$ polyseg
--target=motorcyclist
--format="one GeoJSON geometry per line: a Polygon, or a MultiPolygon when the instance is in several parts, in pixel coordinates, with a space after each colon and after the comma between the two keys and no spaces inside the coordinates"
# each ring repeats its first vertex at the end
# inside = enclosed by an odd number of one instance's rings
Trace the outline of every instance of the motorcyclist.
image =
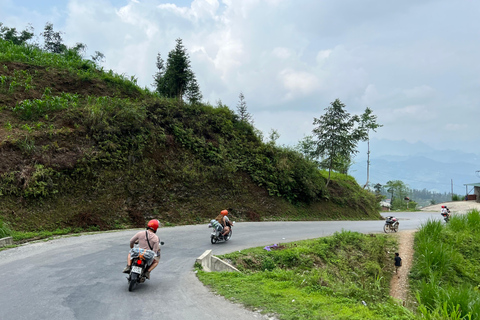
{"type": "Polygon", "coordinates": [[[229,220],[227,216],[228,215],[228,211],[226,210],[222,210],[218,216],[214,219],[216,220],[223,226],[223,230],[222,235],[223,236],[227,235],[230,231],[232,224],[229,220]]]}
{"type": "Polygon", "coordinates": [[[446,205],[442,205],[441,210],[441,214],[444,218],[446,216],[450,217],[450,211],[447,207],[446,205]]]}
{"type": "Polygon", "coordinates": [[[148,221],[146,231],[140,231],[133,236],[130,240],[130,247],[131,249],[128,255],[127,265],[123,271],[123,273],[130,273],[131,269],[131,256],[135,243],[139,242],[138,243],[138,247],[142,249],[150,250],[155,252],[155,256],[152,260],[148,261],[149,267],[145,273],[145,277],[150,280],[150,272],[158,265],[160,258],[160,250],[159,239],[156,232],[160,225],[159,221],[155,219],[148,221]]]}

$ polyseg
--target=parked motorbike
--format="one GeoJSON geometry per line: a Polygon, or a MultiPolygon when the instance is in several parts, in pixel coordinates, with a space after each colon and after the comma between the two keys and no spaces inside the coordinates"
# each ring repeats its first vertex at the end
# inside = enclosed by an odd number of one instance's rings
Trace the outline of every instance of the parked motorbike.
{"type": "Polygon", "coordinates": [[[230,239],[232,235],[232,228],[235,223],[235,221],[231,222],[230,229],[229,233],[224,236],[222,235],[223,231],[223,226],[215,220],[211,220],[208,226],[209,228],[213,228],[213,230],[210,237],[211,239],[211,243],[214,244],[218,242],[226,241],[230,240],[230,239]]]}
{"type": "Polygon", "coordinates": [[[385,233],[392,232],[396,232],[398,231],[399,223],[398,219],[393,216],[388,216],[387,215],[386,220],[384,227],[384,231],[385,233]]]}
{"type": "MultiPolygon", "coordinates": [[[[138,255],[132,256],[131,270],[127,277],[128,283],[128,290],[132,292],[136,285],[140,283],[144,283],[146,279],[145,274],[148,269],[149,265],[147,265],[148,261],[153,257],[155,257],[155,253],[150,250],[142,249],[138,248],[137,244],[134,248],[137,253],[138,250],[138,255]]],[[[164,242],[160,242],[160,245],[164,245],[164,242]]]]}

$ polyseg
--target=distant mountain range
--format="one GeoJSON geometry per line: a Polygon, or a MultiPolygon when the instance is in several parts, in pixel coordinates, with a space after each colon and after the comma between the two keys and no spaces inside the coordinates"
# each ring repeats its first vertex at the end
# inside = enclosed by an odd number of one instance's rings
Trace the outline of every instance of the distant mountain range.
{"type": "MultiPolygon", "coordinates": [[[[454,150],[436,150],[423,143],[410,143],[403,141],[370,140],[370,183],[374,184],[379,183],[383,185],[390,180],[401,180],[412,189],[451,193],[453,183],[453,194],[465,195],[466,188],[464,184],[480,182],[480,177],[474,173],[480,169],[480,155],[454,150]]],[[[367,144],[362,142],[359,146],[359,151],[349,172],[357,181],[360,185],[364,185],[366,181],[367,155],[367,144]]]]}

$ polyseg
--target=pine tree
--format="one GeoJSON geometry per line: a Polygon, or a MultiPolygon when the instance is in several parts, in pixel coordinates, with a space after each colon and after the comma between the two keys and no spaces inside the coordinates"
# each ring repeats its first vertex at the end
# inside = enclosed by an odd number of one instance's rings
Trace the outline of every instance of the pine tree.
{"type": "Polygon", "coordinates": [[[358,116],[352,116],[345,110],[345,106],[338,98],[325,109],[326,113],[319,118],[314,118],[313,124],[318,126],[313,129],[316,145],[316,156],[324,159],[323,161],[329,172],[326,186],[327,188],[331,177],[331,171],[336,168],[340,171],[346,172],[345,165],[351,159],[351,155],[357,152],[356,148],[359,141],[365,138],[365,131],[354,126],[359,122],[358,116]]]}
{"type": "Polygon", "coordinates": [[[239,101],[237,105],[237,111],[241,121],[248,123],[253,124],[253,122],[252,115],[248,112],[246,103],[245,98],[242,92],[240,92],[239,97],[239,101]]]}
{"type": "Polygon", "coordinates": [[[187,99],[191,103],[199,103],[202,97],[197,81],[193,72],[191,69],[189,57],[182,43],[182,39],[178,38],[176,41],[175,49],[170,51],[165,65],[159,53],[157,56],[157,72],[154,76],[154,84],[156,87],[156,91],[161,95],[168,98],[175,98],[179,100],[187,99]]]}

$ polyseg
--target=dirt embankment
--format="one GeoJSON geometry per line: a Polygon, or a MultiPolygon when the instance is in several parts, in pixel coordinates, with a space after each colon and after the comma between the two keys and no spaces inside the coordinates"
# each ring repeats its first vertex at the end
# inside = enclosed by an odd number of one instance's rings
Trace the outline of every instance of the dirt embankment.
{"type": "Polygon", "coordinates": [[[421,211],[432,212],[438,212],[438,214],[441,210],[442,205],[445,205],[450,209],[451,213],[463,214],[466,213],[471,210],[475,209],[480,211],[480,202],[477,202],[473,200],[468,200],[470,201],[461,201],[445,202],[433,205],[428,206],[420,209],[421,211]]]}

